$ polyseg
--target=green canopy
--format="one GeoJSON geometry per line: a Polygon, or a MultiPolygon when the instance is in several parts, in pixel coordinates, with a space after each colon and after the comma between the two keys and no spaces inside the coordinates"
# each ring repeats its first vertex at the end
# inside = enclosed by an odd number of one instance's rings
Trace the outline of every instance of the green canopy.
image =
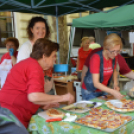
{"type": "Polygon", "coordinates": [[[75,19],[73,19],[73,23],[71,24],[75,27],[84,28],[99,29],[112,30],[130,30],[134,29],[134,4],[131,5],[123,6],[113,10],[114,11],[110,11],[106,13],[102,12],[104,13],[97,13],[86,16],[81,18],[75,19]]]}
{"type": "MultiPolygon", "coordinates": [[[[51,15],[56,17],[57,36],[57,42],[59,42],[58,31],[58,17],[62,15],[73,13],[76,13],[86,11],[90,11],[101,12],[103,11],[99,10],[105,7],[118,6],[124,5],[131,4],[134,2],[134,0],[0,0],[0,12],[5,11],[19,12],[28,13],[35,13],[47,15],[51,15]]],[[[58,56],[59,58],[59,54],[58,52],[58,56]]],[[[60,63],[59,59],[58,62],[59,63],[60,63]]]]}
{"type": "Polygon", "coordinates": [[[92,11],[100,12],[102,10],[98,10],[101,9],[105,7],[118,6],[125,4],[128,4],[133,2],[133,0],[0,0],[0,11],[10,11],[17,12],[34,13],[38,13],[48,15],[52,15],[57,17],[63,15],[71,13],[76,13],[89,10],[92,11]]]}

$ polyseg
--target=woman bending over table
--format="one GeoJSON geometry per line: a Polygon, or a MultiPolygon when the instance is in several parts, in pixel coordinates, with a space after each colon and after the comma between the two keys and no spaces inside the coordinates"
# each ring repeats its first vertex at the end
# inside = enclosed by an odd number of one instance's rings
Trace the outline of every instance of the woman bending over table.
{"type": "Polygon", "coordinates": [[[51,108],[51,103],[53,107],[54,106],[58,106],[57,102],[69,101],[70,103],[74,101],[74,99],[72,95],[68,93],[69,94],[61,95],[49,95],[44,93],[44,75],[43,70],[47,70],[52,67],[55,62],[56,58],[55,56],[58,49],[58,44],[52,42],[47,39],[45,39],[41,38],[36,41],[33,47],[30,57],[18,63],[13,67],[8,75],[5,83],[3,87],[0,92],[0,129],[1,127],[0,133],[5,134],[6,132],[12,134],[16,134],[16,132],[19,134],[28,134],[26,130],[27,127],[31,117],[37,110],[40,106],[43,106],[47,108],[51,108]]]}
{"type": "MultiPolygon", "coordinates": [[[[84,77],[84,81],[82,84],[82,98],[85,100],[93,99],[93,98],[105,95],[108,93],[112,94],[115,98],[119,99],[123,98],[123,94],[122,96],[119,91],[119,87],[117,86],[114,87],[114,89],[109,88],[108,86],[111,80],[113,75],[114,75],[114,78],[116,78],[116,70],[117,58],[115,58],[120,52],[120,50],[122,46],[122,42],[119,36],[115,34],[111,34],[107,36],[106,36],[103,43],[103,50],[99,51],[95,51],[97,52],[91,54],[89,59],[89,63],[88,70],[86,73],[86,76],[84,77]]],[[[116,85],[117,81],[117,79],[114,79],[114,84],[116,85]]]]}

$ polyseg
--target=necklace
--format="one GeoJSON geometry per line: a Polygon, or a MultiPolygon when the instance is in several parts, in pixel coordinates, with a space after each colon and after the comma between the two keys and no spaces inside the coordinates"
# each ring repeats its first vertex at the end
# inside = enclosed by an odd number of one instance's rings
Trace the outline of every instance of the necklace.
{"type": "Polygon", "coordinates": [[[105,58],[106,63],[107,67],[106,72],[110,71],[109,70],[109,58],[107,58],[105,51],[103,51],[103,55],[105,58]]]}
{"type": "Polygon", "coordinates": [[[106,61],[107,65],[107,73],[109,70],[109,61],[110,60],[106,61]]]}

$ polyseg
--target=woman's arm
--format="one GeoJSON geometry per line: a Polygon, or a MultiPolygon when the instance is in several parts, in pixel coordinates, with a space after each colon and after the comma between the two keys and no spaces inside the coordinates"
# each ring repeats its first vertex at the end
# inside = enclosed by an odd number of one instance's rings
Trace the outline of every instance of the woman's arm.
{"type": "Polygon", "coordinates": [[[125,76],[129,78],[134,79],[134,72],[132,71],[128,72],[130,73],[122,74],[125,76]]]}
{"type": "Polygon", "coordinates": [[[79,65],[79,56],[77,59],[76,70],[77,71],[78,71],[79,65]]]}
{"type": "Polygon", "coordinates": [[[123,97],[123,95],[121,95],[119,91],[112,89],[106,86],[99,82],[100,74],[92,74],[93,81],[94,87],[108,93],[112,94],[115,98],[120,99],[124,98],[123,97]]]}
{"type": "Polygon", "coordinates": [[[17,60],[15,56],[11,56],[11,58],[13,66],[15,65],[17,60]]]}
{"type": "Polygon", "coordinates": [[[40,105],[44,105],[50,103],[63,102],[68,101],[70,103],[74,102],[74,97],[69,93],[68,93],[64,95],[50,95],[40,92],[34,92],[36,93],[32,93],[28,94],[28,100],[33,103],[40,105]]]}
{"type": "Polygon", "coordinates": [[[115,70],[114,68],[113,76],[114,88],[115,90],[119,91],[120,89],[118,85],[119,85],[118,81],[118,77],[119,73],[116,68],[115,70]]]}
{"type": "Polygon", "coordinates": [[[85,65],[84,65],[82,70],[81,77],[81,87],[82,85],[82,84],[84,80],[84,78],[88,70],[88,67],[85,65]]]}

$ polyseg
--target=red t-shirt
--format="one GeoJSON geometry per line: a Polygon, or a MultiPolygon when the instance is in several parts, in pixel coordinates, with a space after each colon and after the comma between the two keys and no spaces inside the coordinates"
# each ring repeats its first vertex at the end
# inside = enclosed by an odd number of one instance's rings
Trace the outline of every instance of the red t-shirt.
{"type": "Polygon", "coordinates": [[[120,74],[124,75],[125,74],[129,73],[131,70],[127,64],[124,58],[119,54],[117,57],[118,59],[119,68],[121,68],[119,70],[120,74]]]}
{"type": "Polygon", "coordinates": [[[86,60],[86,59],[91,51],[93,50],[91,49],[87,50],[89,51],[84,51],[82,47],[78,50],[78,53],[79,63],[78,70],[82,70],[84,64],[86,60]]]}
{"type": "MultiPolygon", "coordinates": [[[[117,58],[118,62],[120,70],[119,69],[120,74],[124,75],[125,74],[129,73],[131,70],[127,64],[124,58],[119,54],[118,53],[117,58]]],[[[92,54],[99,51],[103,49],[102,47],[97,49],[92,50],[90,54],[88,56],[86,60],[84,65],[88,67],[89,65],[89,60],[92,54]]]]}
{"type": "MultiPolygon", "coordinates": [[[[103,70],[103,80],[102,84],[107,86],[109,80],[113,73],[112,63],[112,59],[106,60],[104,56],[103,59],[103,67],[104,65],[103,70]]],[[[97,54],[93,54],[90,59],[89,62],[88,67],[90,68],[90,72],[93,74],[99,74],[100,72],[100,56],[97,54]]],[[[86,89],[86,87],[83,81],[82,88],[85,89],[86,89]]],[[[117,63],[117,57],[115,62],[116,63],[117,63]]],[[[116,68],[116,64],[115,64],[114,69],[116,68]]],[[[99,91],[101,90],[96,90],[99,91]]]]}
{"type": "MultiPolygon", "coordinates": [[[[0,65],[2,63],[4,59],[11,59],[11,57],[9,53],[10,52],[5,53],[1,58],[0,65]]],[[[18,52],[17,50],[14,54],[15,58],[16,56],[17,58],[18,52]]]]}
{"type": "Polygon", "coordinates": [[[99,51],[103,50],[102,46],[101,48],[99,48],[92,50],[86,59],[85,63],[83,64],[88,67],[89,66],[89,62],[91,55],[99,51]]]}
{"type": "Polygon", "coordinates": [[[14,66],[10,71],[8,75],[5,83],[3,87],[0,92],[0,105],[3,107],[8,109],[12,111],[15,116],[20,120],[25,127],[27,127],[31,117],[36,112],[39,107],[40,106],[33,103],[28,100],[28,94],[35,92],[44,92],[44,77],[43,70],[37,61],[38,60],[36,60],[32,58],[28,58],[24,60],[15,65],[14,66]]]}

